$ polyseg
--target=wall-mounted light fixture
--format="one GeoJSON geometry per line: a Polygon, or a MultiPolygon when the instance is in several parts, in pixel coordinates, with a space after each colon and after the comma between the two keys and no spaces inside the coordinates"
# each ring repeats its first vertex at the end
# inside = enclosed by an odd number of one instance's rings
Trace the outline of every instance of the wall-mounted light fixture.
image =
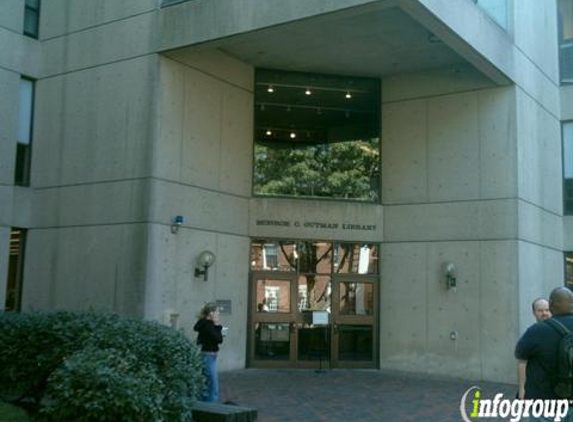
{"type": "Polygon", "coordinates": [[[457,285],[456,274],[456,268],[454,264],[450,262],[447,262],[443,264],[443,272],[445,280],[446,287],[448,290],[452,289],[455,293],[457,285]]]}
{"type": "Polygon", "coordinates": [[[203,271],[199,268],[195,268],[195,277],[203,276],[204,281],[208,281],[208,269],[212,266],[215,261],[215,255],[211,251],[205,250],[199,256],[197,262],[199,266],[203,268],[203,271]]]}
{"type": "Polygon", "coordinates": [[[171,229],[171,233],[176,234],[181,226],[182,226],[184,222],[184,218],[182,215],[178,215],[173,217],[172,222],[171,229]]]}

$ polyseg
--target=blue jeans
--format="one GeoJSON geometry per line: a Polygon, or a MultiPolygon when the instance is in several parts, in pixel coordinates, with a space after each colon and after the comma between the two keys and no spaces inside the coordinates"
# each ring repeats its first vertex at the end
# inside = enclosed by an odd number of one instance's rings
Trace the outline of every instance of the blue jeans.
{"type": "Polygon", "coordinates": [[[217,357],[217,353],[211,352],[202,352],[204,362],[203,369],[203,373],[207,381],[207,388],[204,392],[201,399],[202,401],[211,402],[217,402],[219,399],[219,383],[218,378],[216,361],[217,357]]]}

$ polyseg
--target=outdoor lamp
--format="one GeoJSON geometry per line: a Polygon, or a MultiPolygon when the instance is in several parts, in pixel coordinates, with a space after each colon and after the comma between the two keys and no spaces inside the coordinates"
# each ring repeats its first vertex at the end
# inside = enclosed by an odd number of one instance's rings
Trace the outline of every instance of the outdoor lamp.
{"type": "Polygon", "coordinates": [[[215,260],[215,255],[211,251],[205,250],[199,256],[197,261],[200,267],[203,267],[203,271],[199,268],[195,268],[195,277],[204,276],[204,282],[208,281],[208,268],[214,264],[215,260]]]}
{"type": "Polygon", "coordinates": [[[454,264],[450,262],[446,262],[448,263],[444,263],[443,267],[444,275],[446,283],[446,287],[448,290],[451,289],[456,290],[457,282],[455,275],[455,272],[456,268],[454,264]]]}

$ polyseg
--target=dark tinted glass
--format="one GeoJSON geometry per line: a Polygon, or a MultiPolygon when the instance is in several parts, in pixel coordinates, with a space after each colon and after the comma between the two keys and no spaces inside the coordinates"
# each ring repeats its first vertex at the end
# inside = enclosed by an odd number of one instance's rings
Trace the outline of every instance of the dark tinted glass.
{"type": "Polygon", "coordinates": [[[284,323],[280,324],[260,323],[255,329],[255,358],[263,360],[289,360],[290,344],[290,339],[289,324],[284,323]]]}
{"type": "Polygon", "coordinates": [[[372,326],[350,325],[341,325],[339,328],[339,334],[340,338],[339,343],[339,359],[345,361],[371,361],[373,358],[373,331],[372,326]]]}

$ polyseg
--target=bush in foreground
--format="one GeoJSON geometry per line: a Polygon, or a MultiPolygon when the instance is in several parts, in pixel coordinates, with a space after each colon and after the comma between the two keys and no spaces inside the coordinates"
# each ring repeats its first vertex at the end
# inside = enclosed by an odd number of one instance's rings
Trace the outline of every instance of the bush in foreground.
{"type": "Polygon", "coordinates": [[[31,422],[31,420],[28,416],[25,411],[19,408],[4,402],[0,402],[0,421],[19,422],[31,422]]]}
{"type": "Polygon", "coordinates": [[[203,387],[202,362],[196,346],[182,334],[158,324],[92,312],[80,313],[60,311],[52,313],[0,314],[0,385],[0,396],[13,401],[33,400],[45,416],[52,420],[92,422],[122,421],[181,422],[191,420],[191,402],[203,387]]]}

